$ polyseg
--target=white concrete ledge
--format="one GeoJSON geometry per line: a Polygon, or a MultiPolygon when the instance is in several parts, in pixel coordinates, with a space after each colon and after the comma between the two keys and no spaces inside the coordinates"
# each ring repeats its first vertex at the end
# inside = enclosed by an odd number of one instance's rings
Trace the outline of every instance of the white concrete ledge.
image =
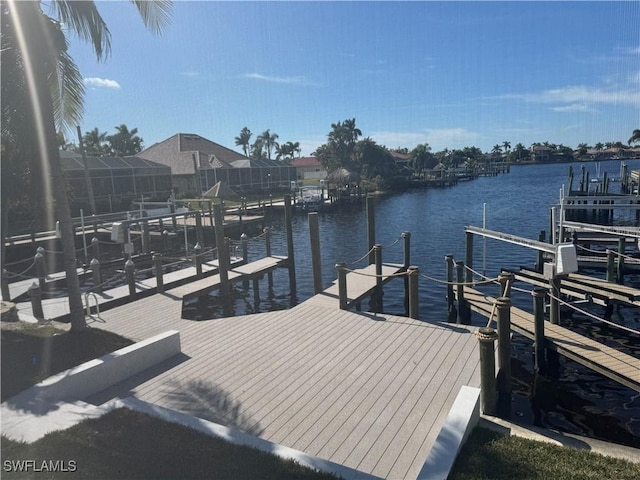
{"type": "Polygon", "coordinates": [[[179,331],[171,330],[154,336],[80,365],[50,377],[34,386],[43,391],[42,400],[55,402],[61,400],[76,400],[83,399],[128,378],[172,357],[181,352],[179,331]]]}
{"type": "Polygon", "coordinates": [[[479,422],[480,414],[480,388],[462,386],[430,452],[419,474],[417,479],[434,480],[446,480],[458,454],[471,432],[479,422]]]}
{"type": "Polygon", "coordinates": [[[124,407],[159,418],[166,421],[183,425],[210,436],[219,438],[233,444],[251,447],[287,460],[293,460],[304,466],[320,471],[332,473],[346,480],[352,479],[363,480],[380,480],[379,477],[332,462],[328,460],[305,453],[243,432],[239,430],[195,417],[187,414],[148,403],[132,397],[114,402],[117,407],[124,407]]]}

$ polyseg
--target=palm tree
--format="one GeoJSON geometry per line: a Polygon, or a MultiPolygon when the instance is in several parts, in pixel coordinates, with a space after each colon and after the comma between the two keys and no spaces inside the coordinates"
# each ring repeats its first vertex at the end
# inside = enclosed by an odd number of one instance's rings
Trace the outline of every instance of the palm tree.
{"type": "Polygon", "coordinates": [[[119,126],[116,126],[117,133],[106,137],[106,139],[109,144],[109,154],[116,157],[129,156],[139,153],[142,149],[142,145],[143,139],[137,135],[138,129],[134,128],[130,131],[124,123],[119,126]]]}
{"type": "Polygon", "coordinates": [[[268,159],[271,160],[271,156],[272,152],[278,145],[276,140],[280,137],[276,134],[271,134],[269,128],[261,134],[262,144],[266,150],[268,159]]]}
{"type": "MultiPolygon", "coordinates": [[[[52,196],[41,205],[54,205],[56,215],[51,211],[51,219],[58,217],[63,249],[63,258],[69,299],[71,331],[78,332],[87,329],[76,267],[75,238],[57,139],[57,132],[76,124],[81,116],[83,92],[82,77],[67,51],[68,45],[62,25],[81,39],[90,42],[98,59],[102,59],[110,53],[110,33],[93,2],[54,1],[47,3],[52,17],[41,11],[41,2],[26,2],[9,0],[0,4],[2,19],[2,58],[3,76],[7,75],[16,82],[10,89],[16,96],[9,97],[4,95],[2,112],[3,140],[16,145],[16,149],[25,152],[34,144],[32,151],[39,164],[31,172],[41,175],[32,186],[32,191],[52,196]]],[[[170,2],[136,2],[145,25],[155,32],[160,32],[168,19],[171,6],[170,2]]],[[[3,93],[5,89],[3,77],[3,93]]]]}
{"type": "Polygon", "coordinates": [[[409,155],[410,159],[410,163],[415,170],[420,174],[424,175],[424,170],[427,168],[433,168],[437,164],[437,160],[435,158],[431,153],[431,147],[427,144],[419,144],[411,151],[409,155]]]}
{"type": "Polygon", "coordinates": [[[242,146],[243,152],[245,156],[249,155],[250,140],[252,133],[245,125],[240,132],[239,136],[235,137],[235,145],[242,146]]]}
{"type": "Polygon", "coordinates": [[[502,144],[503,147],[505,152],[508,153],[511,148],[511,143],[508,141],[503,141],[502,144]]]}
{"type": "Polygon", "coordinates": [[[630,144],[633,143],[640,142],[640,129],[634,129],[632,135],[629,139],[628,141],[628,145],[632,145],[630,144]]]}
{"type": "Polygon", "coordinates": [[[83,143],[85,150],[86,154],[90,156],[101,156],[107,153],[107,145],[105,145],[107,138],[107,132],[99,132],[99,129],[97,127],[92,130],[84,133],[86,134],[83,137],[83,143]]]}

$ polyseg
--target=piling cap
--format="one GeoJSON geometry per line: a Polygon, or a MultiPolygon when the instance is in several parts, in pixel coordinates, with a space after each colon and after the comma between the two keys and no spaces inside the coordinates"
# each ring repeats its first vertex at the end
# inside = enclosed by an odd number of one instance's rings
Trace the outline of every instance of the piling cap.
{"type": "Polygon", "coordinates": [[[482,327],[477,331],[476,335],[481,342],[492,342],[498,339],[497,333],[494,328],[488,327],[482,327]]]}

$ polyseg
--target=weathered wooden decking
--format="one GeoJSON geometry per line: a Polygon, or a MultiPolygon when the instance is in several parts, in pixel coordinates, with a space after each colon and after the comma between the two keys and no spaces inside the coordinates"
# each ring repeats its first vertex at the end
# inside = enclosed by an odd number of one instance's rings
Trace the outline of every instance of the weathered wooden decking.
{"type": "MultiPolygon", "coordinates": [[[[547,347],[620,383],[640,392],[640,359],[631,356],[556,324],[545,322],[544,330],[547,347]]],[[[469,287],[464,287],[464,295],[472,310],[488,318],[492,315],[495,299],[469,287]]],[[[535,333],[533,315],[511,305],[511,329],[533,340],[535,333]]]]}
{"type": "Polygon", "coordinates": [[[103,313],[100,321],[92,325],[135,339],[142,339],[170,329],[179,329],[184,356],[103,392],[90,400],[98,403],[120,396],[134,396],[152,403],[238,428],[266,439],[385,478],[416,478],[461,386],[479,386],[479,356],[474,329],[419,321],[397,316],[351,312],[338,309],[338,300],[332,295],[319,295],[288,310],[197,322],[181,319],[182,302],[170,294],[158,294],[103,313]]]}

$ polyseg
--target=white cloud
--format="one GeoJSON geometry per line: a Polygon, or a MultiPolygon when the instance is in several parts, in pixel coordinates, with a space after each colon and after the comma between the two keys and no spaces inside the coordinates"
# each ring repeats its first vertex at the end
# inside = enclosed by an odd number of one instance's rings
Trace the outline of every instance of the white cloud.
{"type": "Polygon", "coordinates": [[[446,148],[461,148],[465,146],[472,145],[481,137],[478,133],[462,128],[450,128],[446,129],[428,129],[418,132],[393,132],[385,131],[373,132],[370,136],[379,144],[387,146],[388,148],[405,147],[412,149],[417,145],[427,143],[431,146],[433,151],[437,151],[446,148]]]}
{"type": "Polygon", "coordinates": [[[583,86],[569,86],[561,88],[547,90],[536,93],[510,94],[503,95],[501,98],[512,99],[517,99],[534,103],[549,103],[566,104],[570,105],[575,104],[625,104],[635,106],[640,106],[640,92],[636,89],[629,89],[607,90],[583,86]]]}
{"type": "Polygon", "coordinates": [[[258,73],[248,73],[243,76],[246,78],[260,80],[273,83],[289,84],[302,85],[314,85],[314,83],[310,81],[304,76],[295,76],[285,77],[269,76],[258,73]]]}
{"type": "Polygon", "coordinates": [[[589,112],[593,110],[583,103],[576,103],[568,105],[557,107],[553,107],[552,110],[559,112],[589,112]]]}
{"type": "Polygon", "coordinates": [[[117,81],[109,79],[105,79],[94,77],[87,78],[83,78],[84,84],[92,87],[101,88],[120,89],[121,87],[117,81]]]}

